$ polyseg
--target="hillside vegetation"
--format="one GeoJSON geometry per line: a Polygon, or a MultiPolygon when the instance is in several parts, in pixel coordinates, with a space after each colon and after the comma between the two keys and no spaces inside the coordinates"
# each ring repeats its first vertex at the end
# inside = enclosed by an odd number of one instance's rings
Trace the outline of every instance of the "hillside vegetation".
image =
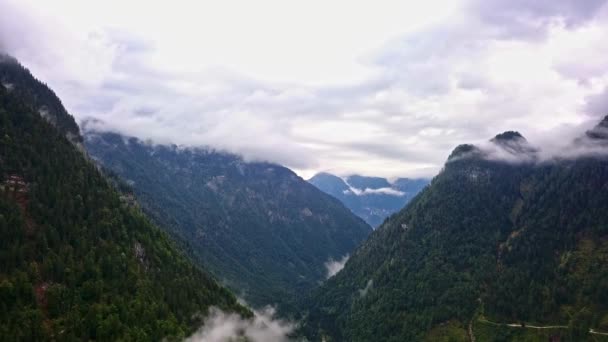
{"type": "MultiPolygon", "coordinates": [[[[355,252],[342,271],[320,288],[310,300],[303,330],[311,338],[338,341],[412,341],[440,335],[444,332],[454,340],[462,340],[463,333],[469,334],[469,324],[482,317],[495,322],[520,322],[531,325],[559,325],[568,327],[556,332],[563,341],[578,341],[598,338],[589,334],[589,328],[608,332],[608,182],[608,161],[602,154],[582,155],[575,158],[540,161],[536,153],[518,133],[509,132],[492,139],[493,148],[509,155],[508,159],[493,158],[482,149],[471,145],[460,146],[453,152],[444,168],[431,184],[403,210],[390,218],[355,252]]],[[[596,152],[605,149],[606,143],[602,134],[608,119],[572,144],[594,147],[596,152]]],[[[475,324],[477,330],[487,335],[488,328],[475,324]]]]}
{"type": "Polygon", "coordinates": [[[52,91],[37,81],[14,60],[5,58],[0,63],[0,81],[12,87],[0,86],[0,341],[69,340],[137,340],[142,341],[183,338],[198,328],[210,305],[250,317],[251,312],[238,304],[234,296],[199,268],[194,266],[175,247],[165,234],[151,224],[138,208],[131,205],[114,190],[96,168],[76,146],[83,139],[78,135],[70,117],[52,91]],[[39,110],[44,105],[44,116],[39,110]]]}

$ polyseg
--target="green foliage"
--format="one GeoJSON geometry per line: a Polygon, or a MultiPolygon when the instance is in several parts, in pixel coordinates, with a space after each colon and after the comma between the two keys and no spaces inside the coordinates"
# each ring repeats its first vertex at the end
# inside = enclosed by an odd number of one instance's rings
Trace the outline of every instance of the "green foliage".
{"type": "Polygon", "coordinates": [[[22,99],[22,105],[27,107],[31,110],[44,116],[47,121],[51,123],[59,130],[68,136],[73,141],[81,142],[82,141],[77,124],[73,117],[67,113],[60,100],[50,88],[33,77],[28,70],[19,64],[13,57],[0,53],[0,81],[4,84],[9,84],[11,95],[22,99]]]}
{"type": "MultiPolygon", "coordinates": [[[[201,323],[196,314],[204,314],[211,305],[250,316],[249,311],[237,304],[235,297],[198,268],[194,266],[178,251],[165,234],[151,224],[138,209],[127,205],[107,181],[73,144],[82,139],[72,137],[68,140],[65,135],[72,132],[42,118],[31,98],[41,99],[53,92],[39,92],[41,85],[26,89],[21,88],[36,83],[28,72],[11,75],[14,86],[10,91],[0,85],[0,202],[0,340],[133,340],[179,339],[191,333],[201,323]],[[24,183],[13,186],[15,178],[24,183]]],[[[0,66],[0,76],[9,68],[16,69],[14,65],[3,62],[0,66]]]]}
{"type": "MultiPolygon", "coordinates": [[[[499,322],[525,322],[529,324],[571,326],[561,331],[564,341],[598,339],[597,335],[589,336],[588,329],[600,326],[608,313],[608,262],[608,162],[601,159],[586,158],[542,164],[510,164],[482,159],[476,147],[457,148],[443,170],[422,193],[403,210],[390,218],[355,252],[342,272],[322,286],[308,301],[302,333],[316,340],[325,335],[337,340],[360,341],[409,341],[420,340],[446,322],[469,322],[480,307],[485,316],[499,322]],[[367,284],[374,284],[366,292],[367,284]]],[[[501,328],[504,340],[519,340],[516,332],[501,328]]]]}
{"type": "Polygon", "coordinates": [[[425,336],[424,341],[431,342],[461,342],[468,341],[468,338],[466,328],[457,322],[455,321],[450,321],[439,325],[430,330],[425,336]]]}
{"type": "Polygon", "coordinates": [[[290,309],[296,299],[326,278],[325,264],[330,258],[337,260],[349,253],[371,232],[371,228],[355,216],[338,201],[323,193],[284,167],[263,162],[246,162],[234,155],[201,149],[184,149],[173,146],[151,146],[140,141],[115,134],[90,132],[86,136],[85,143],[90,154],[105,167],[132,185],[138,201],[146,212],[162,227],[178,240],[195,260],[206,267],[218,278],[253,305],[279,304],[282,309],[290,309]]]}
{"type": "Polygon", "coordinates": [[[474,332],[476,341],[483,342],[507,342],[511,341],[532,342],[543,342],[552,341],[549,339],[558,337],[563,340],[567,337],[567,329],[530,329],[518,327],[509,327],[492,325],[480,322],[477,322],[474,327],[474,332]]]}

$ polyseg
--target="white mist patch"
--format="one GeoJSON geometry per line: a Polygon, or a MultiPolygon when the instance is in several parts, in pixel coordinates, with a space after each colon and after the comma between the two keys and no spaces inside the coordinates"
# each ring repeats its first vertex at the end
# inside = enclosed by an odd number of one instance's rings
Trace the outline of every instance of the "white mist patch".
{"type": "Polygon", "coordinates": [[[400,197],[404,196],[405,194],[404,192],[390,188],[385,188],[373,189],[367,188],[361,193],[361,195],[376,194],[382,194],[395,196],[400,197]]]}
{"type": "Polygon", "coordinates": [[[275,314],[275,309],[269,306],[260,311],[254,311],[254,317],[250,319],[245,319],[236,314],[230,313],[226,313],[217,308],[211,308],[208,316],[205,320],[203,325],[196,333],[185,340],[187,342],[215,342],[238,341],[243,340],[255,342],[285,342],[290,341],[289,335],[295,328],[295,324],[274,318],[275,314]]]}
{"type": "Polygon", "coordinates": [[[14,89],[14,84],[5,82],[1,81],[3,82],[0,82],[0,83],[6,90],[10,91],[14,89]]]}
{"type": "Polygon", "coordinates": [[[349,258],[348,254],[344,256],[339,260],[335,260],[331,257],[325,264],[325,266],[327,270],[327,279],[331,278],[333,276],[343,269],[345,265],[349,258]]]}
{"type": "Polygon", "coordinates": [[[351,187],[347,190],[344,190],[342,193],[347,194],[351,193],[357,196],[363,196],[373,194],[381,194],[394,196],[401,197],[405,195],[405,193],[401,191],[390,188],[381,188],[375,189],[367,188],[363,190],[357,188],[351,187]]]}
{"type": "Polygon", "coordinates": [[[359,289],[359,294],[361,298],[365,297],[370,290],[372,289],[373,285],[373,279],[369,279],[365,287],[363,289],[359,289]]]}
{"type": "Polygon", "coordinates": [[[352,193],[357,196],[362,196],[376,194],[381,194],[394,196],[401,197],[405,195],[405,192],[400,191],[389,187],[378,188],[376,189],[368,188],[362,189],[355,187],[350,184],[346,178],[341,178],[348,187],[348,189],[342,192],[347,195],[352,193]]]}

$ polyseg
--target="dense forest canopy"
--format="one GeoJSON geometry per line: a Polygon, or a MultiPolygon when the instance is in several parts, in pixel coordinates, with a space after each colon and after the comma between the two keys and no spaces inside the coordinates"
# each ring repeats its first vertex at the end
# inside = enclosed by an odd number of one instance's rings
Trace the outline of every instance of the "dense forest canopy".
{"type": "Polygon", "coordinates": [[[125,137],[119,134],[92,130],[85,133],[85,144],[91,156],[132,186],[138,201],[151,218],[178,240],[183,241],[183,245],[197,262],[209,269],[215,276],[254,306],[277,304],[284,309],[294,310],[297,299],[326,279],[327,273],[326,262],[340,259],[352,252],[371,233],[371,228],[335,199],[320,191],[285,167],[265,162],[246,162],[239,156],[209,149],[147,144],[135,138],[125,137]]]}
{"type": "Polygon", "coordinates": [[[51,90],[33,78],[29,72],[12,59],[3,57],[0,64],[0,193],[0,339],[6,341],[29,340],[141,340],[179,339],[189,335],[201,324],[203,316],[211,306],[249,316],[251,312],[238,304],[235,297],[199,268],[194,266],[157,227],[153,226],[141,212],[116,191],[77,147],[82,139],[74,122],[51,90]]]}
{"type": "MultiPolygon", "coordinates": [[[[308,323],[301,329],[311,338],[339,341],[397,341],[450,339],[463,340],[478,331],[488,340],[507,340],[518,338],[507,330],[489,327],[485,321],[566,327],[551,333],[567,341],[595,340],[602,335],[589,335],[589,329],[608,331],[608,170],[606,155],[596,153],[547,161],[538,160],[536,153],[519,133],[507,132],[491,140],[502,152],[511,155],[507,161],[488,157],[482,148],[466,144],[456,148],[442,171],[423,192],[403,210],[389,218],[353,255],[343,270],[316,291],[305,314],[308,323]]],[[[591,144],[596,147],[605,145],[602,123],[573,144],[591,144]]]]}

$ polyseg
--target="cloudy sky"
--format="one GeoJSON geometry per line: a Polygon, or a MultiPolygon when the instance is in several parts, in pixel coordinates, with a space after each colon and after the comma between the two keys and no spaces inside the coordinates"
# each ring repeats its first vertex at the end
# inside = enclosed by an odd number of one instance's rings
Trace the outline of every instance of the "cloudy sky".
{"type": "Polygon", "coordinates": [[[105,128],[161,143],[211,146],[243,154],[246,158],[267,160],[284,164],[306,177],[317,171],[385,176],[433,176],[456,144],[481,142],[504,130],[517,129],[535,144],[563,142],[608,112],[608,0],[534,0],[408,1],[400,0],[348,1],[336,0],[162,1],[0,0],[0,49],[10,53],[55,90],[77,120],[93,117],[103,121],[105,128]]]}

